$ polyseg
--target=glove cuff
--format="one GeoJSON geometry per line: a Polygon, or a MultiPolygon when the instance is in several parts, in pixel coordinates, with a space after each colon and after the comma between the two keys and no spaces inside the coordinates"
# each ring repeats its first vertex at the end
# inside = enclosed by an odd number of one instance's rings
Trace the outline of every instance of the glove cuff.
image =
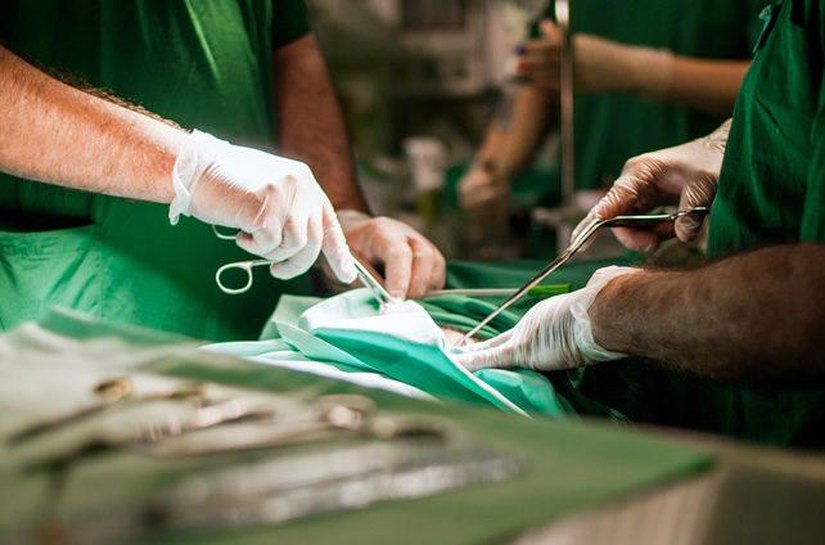
{"type": "Polygon", "coordinates": [[[598,294],[605,285],[616,277],[637,272],[637,268],[627,267],[611,266],[597,270],[593,275],[579,297],[571,304],[570,311],[574,319],[573,332],[576,344],[586,363],[590,363],[620,359],[628,355],[607,350],[597,344],[593,337],[591,320],[589,314],[589,309],[598,294]]]}
{"type": "Polygon", "coordinates": [[[184,142],[178,152],[172,173],[172,183],[175,195],[169,205],[169,220],[171,225],[177,225],[180,215],[191,216],[192,196],[198,181],[203,173],[208,167],[214,154],[212,150],[228,143],[209,134],[194,129],[184,142]]]}

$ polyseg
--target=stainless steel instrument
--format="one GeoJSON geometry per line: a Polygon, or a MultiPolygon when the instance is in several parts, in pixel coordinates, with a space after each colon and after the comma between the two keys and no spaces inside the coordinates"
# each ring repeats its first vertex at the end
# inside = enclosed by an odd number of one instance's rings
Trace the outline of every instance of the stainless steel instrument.
{"type": "Polygon", "coordinates": [[[699,219],[703,219],[709,212],[709,207],[696,207],[669,213],[638,215],[625,215],[594,222],[581,232],[560,255],[528,281],[494,311],[461,338],[456,345],[461,346],[505,310],[521,299],[548,276],[572,258],[598,230],[604,227],[630,227],[637,228],[655,225],[666,222],[674,222],[679,218],[689,215],[695,215],[699,219]]]}
{"type": "MultiPolygon", "coordinates": [[[[224,293],[232,295],[246,293],[253,285],[253,268],[261,266],[272,266],[272,261],[265,259],[254,259],[250,260],[228,263],[218,268],[215,275],[215,280],[218,286],[224,293]],[[230,270],[239,270],[246,274],[246,282],[239,287],[232,288],[222,280],[223,274],[230,270]]],[[[382,304],[387,304],[395,301],[378,280],[374,278],[367,267],[355,257],[354,259],[359,281],[372,292],[376,299],[382,304]]],[[[213,226],[213,231],[217,238],[224,240],[235,240],[235,234],[223,234],[217,228],[213,226]]]]}
{"type": "MultiPolygon", "coordinates": [[[[574,126],[574,90],[573,51],[572,36],[570,26],[570,0],[555,0],[554,8],[557,26],[561,34],[560,63],[560,125],[561,177],[561,207],[564,209],[573,205],[575,189],[575,149],[574,126]]],[[[569,225],[561,224],[556,227],[560,248],[569,238],[569,225]]]]}

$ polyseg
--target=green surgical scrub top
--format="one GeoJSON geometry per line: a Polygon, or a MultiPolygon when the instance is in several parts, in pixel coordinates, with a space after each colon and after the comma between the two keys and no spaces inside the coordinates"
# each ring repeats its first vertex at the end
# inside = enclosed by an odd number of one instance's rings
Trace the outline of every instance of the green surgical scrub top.
{"type": "MultiPolygon", "coordinates": [[[[825,243],[825,87],[822,82],[825,62],[825,0],[789,0],[771,5],[762,14],[764,30],[757,44],[753,65],[744,82],[736,108],[717,194],[711,218],[709,248],[711,255],[719,256],[766,245],[800,242],[825,243]]],[[[798,391],[778,389],[719,389],[711,391],[707,401],[728,417],[723,425],[726,432],[778,443],[825,446],[825,383],[812,383],[807,389],[798,391]]]]}
{"type": "MultiPolygon", "coordinates": [[[[218,240],[209,226],[187,217],[174,227],[169,225],[166,206],[70,190],[0,174],[0,329],[7,329],[23,321],[37,318],[51,305],[62,305],[112,320],[129,322],[206,339],[225,340],[255,337],[274,307],[281,292],[308,292],[307,278],[284,283],[271,278],[264,269],[257,272],[253,289],[244,295],[226,296],[214,284],[215,269],[227,262],[251,258],[230,242],[218,240]]],[[[230,141],[272,149],[276,130],[271,81],[271,52],[309,33],[306,8],[302,0],[117,1],[6,0],[0,4],[0,43],[31,63],[76,84],[102,90],[185,126],[198,128],[230,141]]]]}
{"type": "MultiPolygon", "coordinates": [[[[676,55],[713,59],[749,59],[758,28],[758,14],[768,0],[577,0],[571,3],[571,27],[573,32],[591,34],[623,43],[672,50],[676,55]]],[[[679,144],[708,133],[724,121],[724,117],[707,115],[684,106],[617,93],[595,94],[579,94],[575,98],[576,186],[582,189],[609,187],[619,175],[626,160],[638,154],[679,144]]],[[[549,186],[558,193],[558,181],[549,186]]],[[[552,16],[552,3],[546,14],[552,16]]]]}
{"type": "MultiPolygon", "coordinates": [[[[762,15],[763,30],[757,43],[753,64],[745,80],[737,102],[718,189],[710,220],[709,254],[718,257],[761,246],[806,241],[825,243],[825,90],[822,79],[825,54],[825,0],[790,0],[767,7],[762,15]]],[[[681,376],[650,364],[630,361],[620,365],[601,365],[582,372],[577,385],[579,392],[615,408],[632,419],[702,429],[769,444],[824,448],[825,442],[825,384],[813,381],[804,388],[793,389],[770,385],[744,387],[681,376]]],[[[758,289],[781,290],[781,286],[765,286],[758,289]]]]}

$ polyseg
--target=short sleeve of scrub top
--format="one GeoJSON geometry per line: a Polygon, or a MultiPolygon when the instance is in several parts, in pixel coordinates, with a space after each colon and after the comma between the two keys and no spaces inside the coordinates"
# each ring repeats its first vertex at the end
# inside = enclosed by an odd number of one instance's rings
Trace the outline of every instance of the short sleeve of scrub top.
{"type": "Polygon", "coordinates": [[[303,0],[275,0],[273,4],[272,39],[273,50],[288,45],[308,34],[310,30],[308,14],[306,5],[303,0]]]}

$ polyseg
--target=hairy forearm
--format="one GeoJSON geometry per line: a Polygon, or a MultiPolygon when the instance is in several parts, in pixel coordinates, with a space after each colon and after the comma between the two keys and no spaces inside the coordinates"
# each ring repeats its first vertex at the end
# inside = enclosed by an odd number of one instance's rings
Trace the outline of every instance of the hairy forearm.
{"type": "Polygon", "coordinates": [[[324,61],[314,37],[307,36],[273,53],[273,80],[281,150],[284,155],[306,162],[312,169],[317,179],[336,208],[367,211],[366,202],[358,186],[354,160],[341,109],[337,99],[324,61]]]}
{"type": "Polygon", "coordinates": [[[684,105],[697,110],[714,115],[725,116],[731,115],[743,79],[750,65],[750,61],[733,61],[700,59],[676,56],[673,61],[671,85],[663,98],[669,101],[684,105]]]}
{"type": "Polygon", "coordinates": [[[16,175],[61,186],[124,197],[168,203],[173,197],[171,174],[176,155],[185,135],[179,128],[146,114],[64,84],[28,64],[0,46],[0,132],[0,170],[16,175]]]}
{"type": "Polygon", "coordinates": [[[508,178],[520,170],[528,163],[540,141],[546,127],[552,99],[546,92],[526,86],[518,91],[511,107],[497,112],[497,118],[493,121],[478,155],[478,161],[493,161],[503,176],[508,178]],[[507,116],[506,121],[499,118],[503,115],[507,116]]]}
{"type": "Polygon", "coordinates": [[[606,349],[654,360],[676,369],[699,375],[727,380],[801,379],[825,375],[825,345],[821,341],[825,320],[825,244],[797,244],[766,248],[715,262],[697,270],[680,272],[650,271],[619,277],[612,281],[599,293],[590,310],[595,341],[606,349]]]}

